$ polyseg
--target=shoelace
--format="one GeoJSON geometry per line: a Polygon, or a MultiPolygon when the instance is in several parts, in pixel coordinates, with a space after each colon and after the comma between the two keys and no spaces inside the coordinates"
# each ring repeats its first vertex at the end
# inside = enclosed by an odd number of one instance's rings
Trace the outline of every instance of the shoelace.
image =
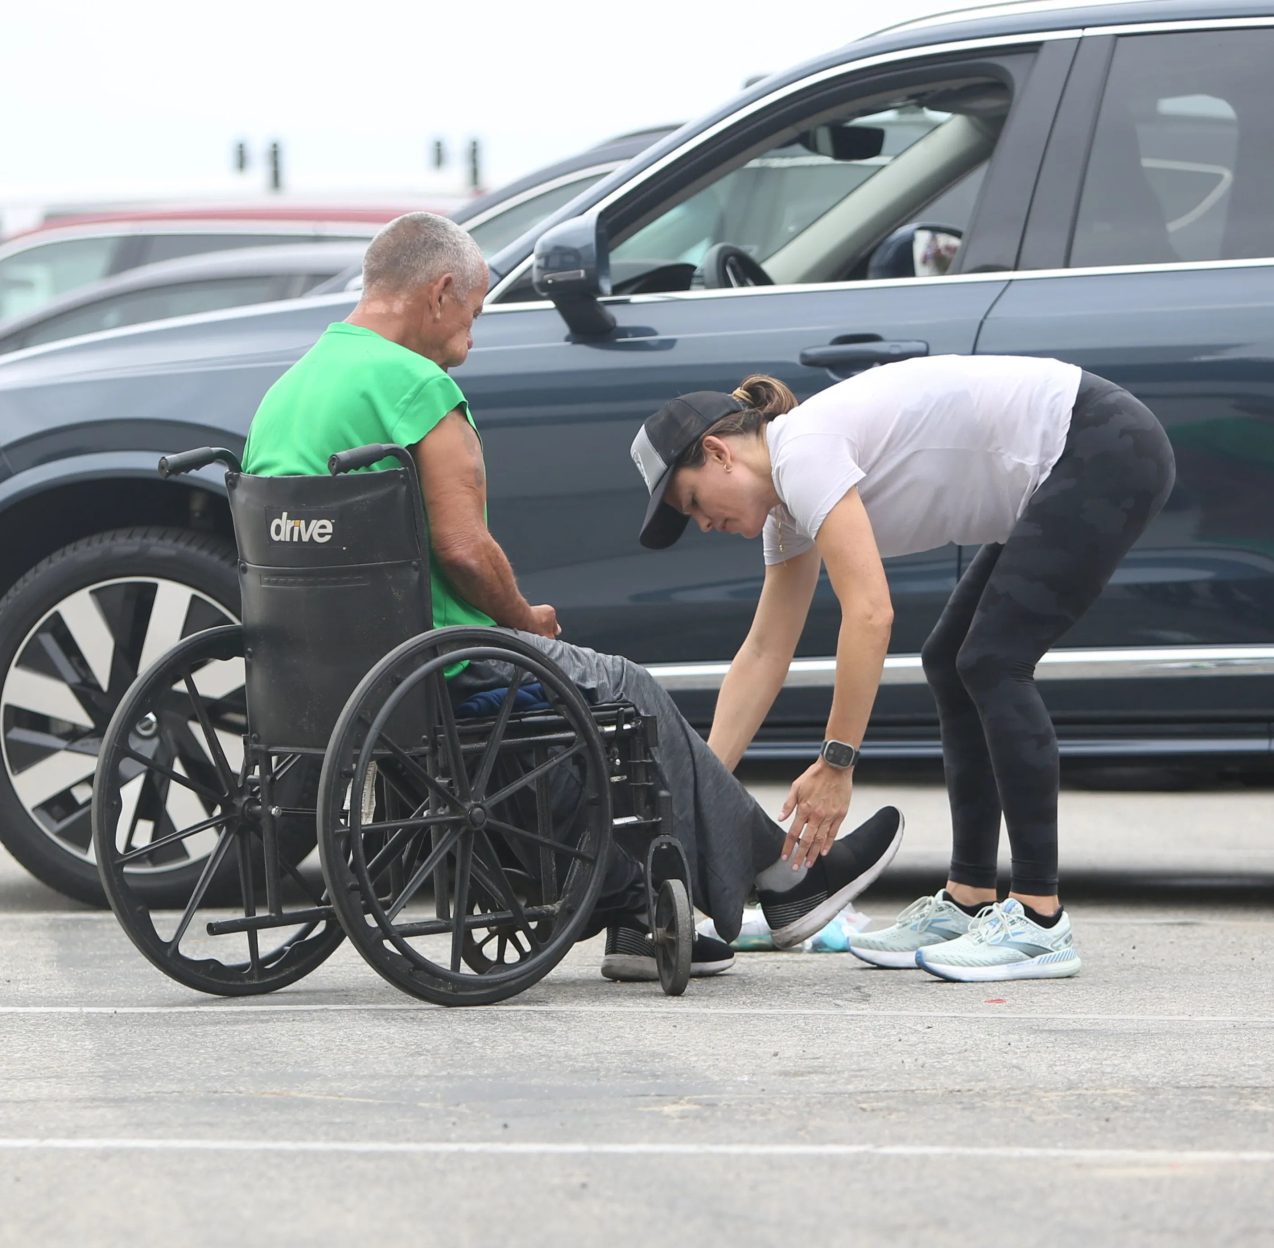
{"type": "Polygon", "coordinates": [[[971,922],[968,932],[969,937],[973,942],[993,944],[1011,938],[1015,929],[1021,926],[1024,916],[1016,913],[1010,914],[1005,911],[1003,903],[995,902],[982,908],[971,922]]]}
{"type": "Polygon", "coordinates": [[[938,899],[936,895],[922,897],[911,903],[898,915],[894,925],[900,927],[910,926],[915,930],[921,930],[927,923],[938,903],[938,899]]]}

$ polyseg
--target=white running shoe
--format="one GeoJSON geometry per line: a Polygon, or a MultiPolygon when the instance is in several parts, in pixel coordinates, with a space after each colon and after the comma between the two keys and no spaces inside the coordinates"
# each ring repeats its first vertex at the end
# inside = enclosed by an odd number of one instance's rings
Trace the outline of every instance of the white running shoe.
{"type": "Polygon", "coordinates": [[[1067,913],[1063,912],[1054,927],[1044,927],[1030,919],[1015,898],[983,908],[963,937],[916,952],[916,965],[940,978],[962,982],[980,982],[1073,976],[1081,969],[1081,960],[1073,946],[1071,924],[1067,913]]]}
{"type": "Polygon", "coordinates": [[[862,960],[879,967],[892,968],[913,968],[917,966],[917,950],[953,940],[965,935],[974,919],[952,901],[941,888],[934,895],[921,897],[906,907],[897,917],[893,925],[876,931],[851,934],[847,950],[862,960]]]}

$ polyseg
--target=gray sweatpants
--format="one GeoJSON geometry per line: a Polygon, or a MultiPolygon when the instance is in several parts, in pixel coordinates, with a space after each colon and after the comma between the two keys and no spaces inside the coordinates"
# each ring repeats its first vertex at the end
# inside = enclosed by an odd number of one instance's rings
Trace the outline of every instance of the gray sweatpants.
{"type": "MultiPolygon", "coordinates": [[[[718,759],[686,721],[667,692],[641,666],[625,659],[516,630],[503,629],[549,656],[590,703],[624,701],[658,720],[658,746],[653,755],[672,800],[673,824],[671,832],[685,849],[690,866],[695,905],[712,918],[722,939],[733,940],[739,933],[743,908],[756,875],[779,858],[784,834],[718,759]]],[[[614,853],[598,912],[612,915],[643,911],[641,868],[626,856],[614,853]]],[[[497,663],[473,663],[452,681],[454,698],[482,689],[508,686],[512,671],[497,663]]]]}

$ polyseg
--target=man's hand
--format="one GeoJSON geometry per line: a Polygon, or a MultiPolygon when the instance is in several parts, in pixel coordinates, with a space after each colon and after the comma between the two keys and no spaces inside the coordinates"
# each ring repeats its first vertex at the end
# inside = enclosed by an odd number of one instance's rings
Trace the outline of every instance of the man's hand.
{"type": "Polygon", "coordinates": [[[547,638],[554,639],[560,636],[562,630],[557,620],[555,608],[547,604],[530,606],[530,611],[533,623],[525,630],[547,638]]]}
{"type": "Polygon", "coordinates": [[[779,816],[780,823],[796,811],[782,848],[783,860],[791,859],[794,868],[811,865],[820,856],[828,852],[848,811],[852,794],[852,770],[832,768],[820,758],[793,783],[779,816]]]}

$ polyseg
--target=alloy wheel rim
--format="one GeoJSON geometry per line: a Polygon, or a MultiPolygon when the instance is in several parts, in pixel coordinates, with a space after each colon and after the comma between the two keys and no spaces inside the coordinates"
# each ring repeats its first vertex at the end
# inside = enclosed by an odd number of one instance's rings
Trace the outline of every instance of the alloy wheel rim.
{"type": "MultiPolygon", "coordinates": [[[[102,739],[112,715],[132,681],[186,636],[238,620],[224,605],[191,586],[163,577],[129,576],[94,582],[68,595],[43,614],[23,638],[0,689],[0,750],[11,788],[34,826],[62,853],[95,867],[91,830],[91,790],[102,739]]],[[[189,866],[203,855],[206,847],[194,844],[188,857],[135,868],[139,874],[156,875],[189,866]]],[[[227,697],[243,687],[242,662],[222,680],[227,697]]]]}

